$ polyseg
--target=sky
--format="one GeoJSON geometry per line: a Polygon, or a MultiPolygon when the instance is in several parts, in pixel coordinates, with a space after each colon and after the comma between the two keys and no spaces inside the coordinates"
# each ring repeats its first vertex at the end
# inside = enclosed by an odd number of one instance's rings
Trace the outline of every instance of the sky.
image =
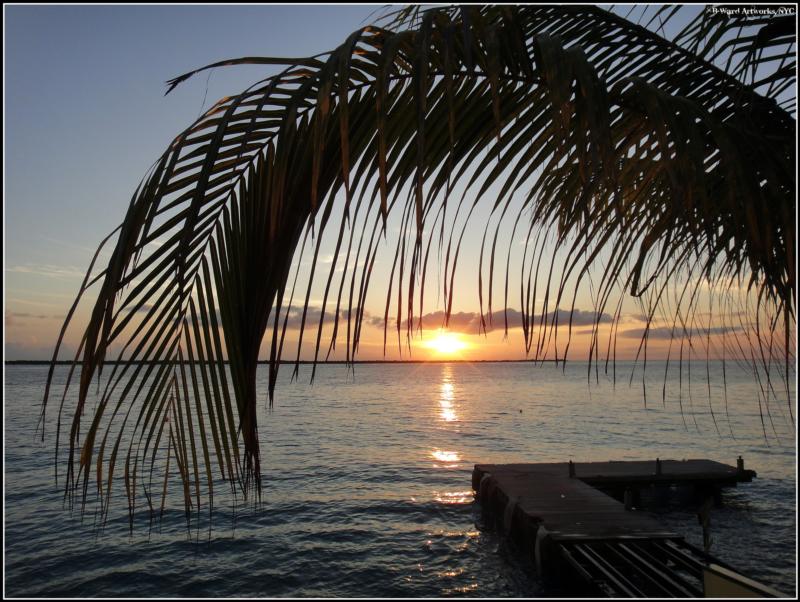
{"type": "Polygon", "coordinates": [[[205,108],[222,96],[242,90],[269,69],[240,67],[219,70],[190,80],[165,97],[165,81],[187,71],[223,59],[242,56],[308,56],[333,48],[348,34],[362,25],[379,6],[4,6],[5,275],[5,359],[49,359],[61,324],[99,241],[118,224],[141,177],[177,133],[192,123],[205,108]]]}
{"type": "MultiPolygon", "coordinates": [[[[49,359],[63,320],[99,241],[118,224],[141,177],[174,137],[220,97],[240,91],[273,71],[264,67],[228,67],[194,77],[165,97],[165,81],[189,70],[224,59],[245,56],[310,56],[333,48],[382,9],[380,5],[246,6],[4,6],[4,68],[5,359],[49,359]]],[[[509,303],[512,327],[507,337],[501,327],[478,337],[479,309],[474,267],[478,260],[477,245],[467,243],[457,280],[464,285],[458,289],[450,330],[458,345],[430,343],[442,321],[442,299],[434,297],[426,309],[427,337],[412,343],[413,359],[523,359],[525,355],[518,315],[519,303],[509,303]]],[[[368,299],[366,326],[359,359],[408,359],[407,351],[392,338],[384,356],[382,319],[385,296],[378,278],[368,299]]],[[[620,356],[635,355],[643,322],[631,305],[623,315],[620,356]]],[[[594,316],[589,298],[581,298],[577,300],[577,351],[586,353],[588,337],[585,333],[594,316]]],[[[381,254],[377,272],[390,270],[389,258],[381,254]]],[[[79,334],[71,331],[65,342],[74,349],[79,334]]],[[[658,349],[661,337],[653,336],[652,344],[658,349]]]]}

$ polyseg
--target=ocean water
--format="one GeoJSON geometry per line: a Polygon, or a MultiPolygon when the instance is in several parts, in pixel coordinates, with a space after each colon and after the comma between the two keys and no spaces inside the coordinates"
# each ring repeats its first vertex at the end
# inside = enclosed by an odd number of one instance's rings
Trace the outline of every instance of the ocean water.
{"type": "MultiPolygon", "coordinates": [[[[53,429],[42,444],[34,435],[47,367],[10,365],[5,367],[5,595],[19,597],[55,596],[274,597],[290,596],[521,597],[549,595],[523,553],[482,523],[471,489],[471,473],[474,463],[708,458],[732,464],[740,454],[759,477],[751,483],[723,491],[723,505],[711,514],[712,553],[752,577],[792,595],[796,587],[796,427],[789,417],[785,391],[770,394],[769,415],[757,381],[729,363],[724,387],[720,364],[711,363],[709,386],[705,363],[693,365],[691,380],[671,367],[663,403],[664,366],[650,361],[643,384],[639,367],[630,386],[632,364],[618,363],[616,385],[603,373],[587,381],[587,365],[484,364],[448,364],[356,365],[354,375],[341,365],[319,366],[313,386],[308,383],[309,367],[301,367],[300,382],[289,383],[290,367],[283,367],[274,409],[261,408],[259,418],[264,483],[262,504],[234,504],[222,488],[215,490],[216,513],[211,531],[187,534],[181,497],[170,498],[161,523],[148,532],[146,524],[129,536],[124,499],[118,500],[104,533],[97,534],[90,512],[82,519],[63,508],[63,491],[53,483],[53,429]]],[[[694,507],[673,507],[658,518],[697,546],[703,542],[694,507]]],[[[261,370],[261,390],[265,395],[267,374],[261,370]]]]}

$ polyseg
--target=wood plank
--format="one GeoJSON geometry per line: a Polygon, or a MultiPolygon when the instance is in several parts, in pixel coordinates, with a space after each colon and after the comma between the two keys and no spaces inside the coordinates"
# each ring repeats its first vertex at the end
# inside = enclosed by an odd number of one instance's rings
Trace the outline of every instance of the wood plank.
{"type": "Polygon", "coordinates": [[[646,512],[626,511],[623,504],[577,478],[569,478],[567,463],[555,464],[487,465],[478,465],[474,468],[479,475],[490,474],[494,485],[523,515],[526,523],[533,523],[545,528],[549,535],[554,538],[678,537],[664,528],[646,512]]]}

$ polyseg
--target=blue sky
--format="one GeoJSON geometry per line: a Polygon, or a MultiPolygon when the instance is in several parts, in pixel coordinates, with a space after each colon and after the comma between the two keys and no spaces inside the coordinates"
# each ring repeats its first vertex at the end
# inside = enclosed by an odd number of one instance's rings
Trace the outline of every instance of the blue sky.
{"type": "Polygon", "coordinates": [[[5,162],[4,166],[6,357],[12,359],[48,357],[57,331],[98,242],[119,223],[139,179],[177,133],[193,122],[202,110],[222,96],[238,92],[270,72],[266,67],[229,67],[190,79],[165,98],[165,80],[216,61],[243,56],[307,56],[332,49],[381,6],[21,6],[4,6],[5,162]]]}
{"type": "Polygon", "coordinates": [[[249,55],[306,56],[332,48],[361,23],[376,7],[339,6],[293,7],[280,6],[202,7],[99,7],[15,6],[6,8],[6,217],[8,263],[46,262],[66,250],[54,248],[48,238],[90,247],[117,224],[140,177],[178,132],[198,117],[208,85],[206,106],[224,94],[239,91],[265,72],[266,68],[234,67],[199,76],[164,98],[166,80],[189,70],[222,59],[249,55]]]}

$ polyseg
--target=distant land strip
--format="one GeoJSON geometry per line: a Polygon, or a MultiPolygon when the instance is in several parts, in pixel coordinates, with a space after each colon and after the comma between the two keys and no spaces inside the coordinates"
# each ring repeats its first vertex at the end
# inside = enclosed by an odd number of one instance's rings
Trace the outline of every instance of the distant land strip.
{"type": "MultiPolygon", "coordinates": [[[[428,360],[358,360],[354,361],[338,360],[333,361],[289,360],[282,360],[278,364],[295,365],[293,364],[310,365],[314,364],[321,365],[387,364],[426,364],[463,363],[467,364],[480,363],[564,363],[564,360],[548,359],[509,359],[487,360],[443,359],[432,359],[428,360]]],[[[53,362],[46,360],[4,360],[5,365],[49,365],[53,362]]],[[[152,364],[156,365],[173,363],[175,362],[154,361],[152,362],[132,362],[136,364],[152,364]]],[[[129,362],[110,360],[103,363],[109,365],[126,364],[129,362]]],[[[65,360],[55,361],[55,365],[72,365],[73,361],[65,360]]],[[[269,364],[269,360],[259,360],[258,364],[269,364]]],[[[214,364],[218,362],[203,362],[195,361],[194,364],[207,363],[205,364],[214,364]]],[[[228,361],[222,362],[229,365],[228,361]]]]}

